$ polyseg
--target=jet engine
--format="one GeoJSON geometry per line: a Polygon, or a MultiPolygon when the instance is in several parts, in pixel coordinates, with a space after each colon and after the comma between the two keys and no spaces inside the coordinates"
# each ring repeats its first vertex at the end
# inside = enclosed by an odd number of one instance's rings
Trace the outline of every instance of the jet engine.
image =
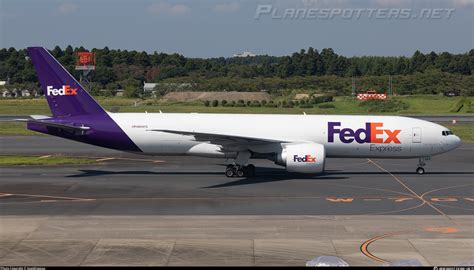
{"type": "Polygon", "coordinates": [[[322,144],[314,143],[299,143],[297,144],[293,144],[283,145],[282,151],[276,155],[275,163],[282,166],[285,166],[288,172],[302,173],[315,174],[322,173],[324,169],[325,159],[325,149],[322,144]]]}

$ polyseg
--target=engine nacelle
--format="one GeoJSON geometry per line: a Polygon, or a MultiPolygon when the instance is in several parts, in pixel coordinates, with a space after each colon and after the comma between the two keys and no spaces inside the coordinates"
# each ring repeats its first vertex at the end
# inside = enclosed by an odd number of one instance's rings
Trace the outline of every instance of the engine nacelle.
{"type": "Polygon", "coordinates": [[[282,166],[286,166],[286,170],[289,172],[303,173],[314,174],[322,173],[324,171],[325,157],[325,149],[322,144],[312,143],[299,143],[297,144],[290,144],[284,146],[281,153],[277,154],[276,158],[275,163],[282,166]]]}

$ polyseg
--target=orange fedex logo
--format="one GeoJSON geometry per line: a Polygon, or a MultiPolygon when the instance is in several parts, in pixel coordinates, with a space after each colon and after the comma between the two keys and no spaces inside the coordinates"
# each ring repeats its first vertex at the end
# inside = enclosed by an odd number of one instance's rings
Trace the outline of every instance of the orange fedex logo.
{"type": "Polygon", "coordinates": [[[77,92],[78,88],[71,88],[71,86],[69,85],[63,85],[61,88],[57,89],[53,88],[53,86],[47,86],[47,95],[50,96],[62,96],[77,95],[77,92]]]}
{"type": "Polygon", "coordinates": [[[387,144],[392,143],[399,144],[401,143],[397,136],[402,131],[398,129],[392,130],[383,128],[383,123],[379,122],[366,122],[365,128],[361,128],[356,130],[349,128],[344,128],[340,129],[341,122],[328,122],[328,142],[333,143],[335,138],[338,134],[339,140],[343,143],[351,143],[355,141],[360,144],[369,143],[375,144],[373,143],[387,144]]]}

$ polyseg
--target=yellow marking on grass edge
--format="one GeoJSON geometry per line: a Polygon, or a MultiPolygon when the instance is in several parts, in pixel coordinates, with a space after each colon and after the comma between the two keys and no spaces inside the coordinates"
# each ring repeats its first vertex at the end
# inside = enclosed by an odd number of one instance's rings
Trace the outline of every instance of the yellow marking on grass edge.
{"type": "Polygon", "coordinates": [[[96,162],[98,162],[110,160],[114,160],[116,158],[110,157],[108,158],[102,158],[96,159],[96,162]]]}

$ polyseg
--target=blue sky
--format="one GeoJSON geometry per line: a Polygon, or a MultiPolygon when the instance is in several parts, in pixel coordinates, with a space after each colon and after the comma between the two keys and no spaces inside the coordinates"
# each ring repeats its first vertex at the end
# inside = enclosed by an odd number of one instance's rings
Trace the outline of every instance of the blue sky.
{"type": "Polygon", "coordinates": [[[51,48],[57,45],[63,47],[69,44],[89,48],[109,46],[109,48],[179,53],[189,57],[226,57],[243,51],[280,56],[285,55],[311,46],[317,49],[331,47],[338,53],[346,56],[361,55],[383,55],[387,56],[412,55],[416,50],[442,52],[462,53],[474,48],[473,20],[474,16],[474,0],[290,0],[206,1],[188,0],[178,1],[156,0],[70,0],[66,1],[52,0],[0,0],[0,47],[11,47],[22,48],[39,45],[51,48]],[[304,18],[276,19],[270,14],[261,14],[258,20],[254,18],[259,5],[270,5],[277,17],[289,9],[411,9],[414,15],[424,9],[439,9],[454,10],[449,18],[416,19],[370,18],[366,16],[346,19],[336,16],[331,19],[312,19],[304,18]]]}

